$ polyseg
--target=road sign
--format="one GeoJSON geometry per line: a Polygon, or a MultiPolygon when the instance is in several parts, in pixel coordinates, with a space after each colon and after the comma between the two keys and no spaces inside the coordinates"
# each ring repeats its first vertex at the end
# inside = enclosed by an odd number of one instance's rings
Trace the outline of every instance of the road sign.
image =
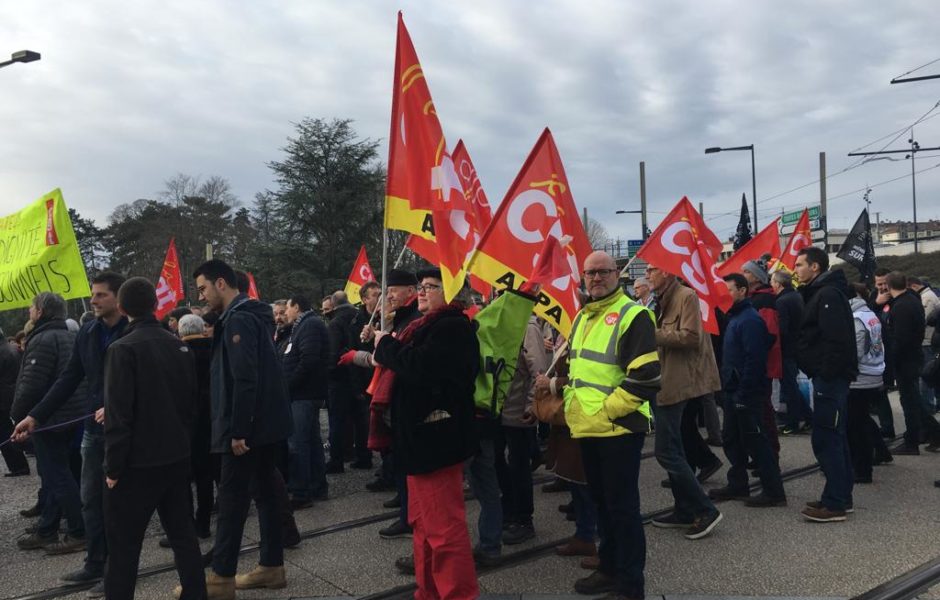
{"type": "Polygon", "coordinates": [[[640,248],[643,244],[645,240],[627,240],[627,250],[629,258],[633,258],[637,253],[640,248]]]}
{"type": "Polygon", "coordinates": [[[645,270],[648,264],[645,260],[641,259],[634,259],[629,268],[627,274],[630,280],[634,280],[645,276],[645,270]]]}
{"type": "MultiPolygon", "coordinates": [[[[780,223],[781,222],[781,226],[794,225],[798,222],[803,210],[803,209],[782,214],[780,223]]],[[[808,216],[811,222],[815,221],[816,225],[811,227],[815,229],[819,227],[819,222],[821,209],[820,205],[816,205],[808,207],[808,216]]]]}

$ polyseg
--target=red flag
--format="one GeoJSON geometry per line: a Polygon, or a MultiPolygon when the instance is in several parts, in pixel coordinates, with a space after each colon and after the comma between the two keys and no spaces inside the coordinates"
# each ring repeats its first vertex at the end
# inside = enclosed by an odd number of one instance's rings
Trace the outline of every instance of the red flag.
{"type": "Polygon", "coordinates": [[[718,266],[717,271],[718,275],[722,277],[731,273],[740,272],[743,265],[748,261],[757,260],[765,254],[769,254],[773,259],[778,255],[780,247],[778,218],[769,224],[754,237],[718,266]]]}
{"type": "MultiPolygon", "coordinates": [[[[466,197],[470,204],[471,225],[474,239],[472,251],[475,250],[492,219],[491,208],[467,149],[462,139],[458,140],[452,155],[455,167],[466,197]]],[[[469,277],[470,285],[485,297],[492,296],[492,286],[470,272],[469,277]]],[[[468,255],[467,260],[472,256],[468,255]]]]}
{"type": "Polygon", "coordinates": [[[351,271],[344,289],[350,303],[356,304],[361,302],[360,291],[362,285],[369,281],[373,281],[375,278],[367,257],[365,246],[363,245],[360,249],[359,253],[351,271]]]}
{"type": "Polygon", "coordinates": [[[798,253],[801,249],[812,245],[813,241],[809,222],[808,209],[804,209],[797,224],[790,237],[786,247],[780,256],[779,262],[786,266],[789,271],[793,271],[798,253]]]}
{"type": "Polygon", "coordinates": [[[563,247],[570,243],[571,239],[567,237],[563,242],[551,235],[546,238],[538,255],[529,280],[520,288],[523,292],[533,285],[547,286],[552,285],[558,280],[559,285],[564,284],[564,279],[570,277],[571,271],[565,251],[563,247]]]}
{"type": "Polygon", "coordinates": [[[251,272],[246,272],[249,282],[248,297],[255,300],[260,300],[260,295],[254,278],[251,272]]]}
{"type": "Polygon", "coordinates": [[[156,319],[161,319],[178,306],[178,302],[183,299],[184,295],[182,278],[175,245],[175,240],[171,237],[156,289],[158,305],[155,313],[156,319]]]}
{"type": "Polygon", "coordinates": [[[465,260],[473,247],[470,204],[466,197],[445,140],[422,68],[402,18],[399,12],[390,134],[388,173],[386,189],[385,224],[387,228],[400,229],[434,242],[437,246],[437,263],[441,268],[446,299],[451,300],[463,285],[465,260]]]}
{"type": "Polygon", "coordinates": [[[567,337],[572,321],[579,307],[578,292],[581,265],[592,250],[577,212],[562,162],[550,132],[546,127],[499,207],[468,265],[468,270],[498,288],[518,289],[532,271],[546,239],[551,236],[560,240],[569,235],[573,239],[563,250],[567,260],[567,277],[557,277],[548,285],[543,285],[534,311],[567,337]]]}
{"type": "Polygon", "coordinates": [[[719,330],[714,311],[715,307],[727,311],[733,301],[722,278],[716,273],[715,258],[720,255],[722,244],[715,234],[706,227],[700,214],[684,196],[657,228],[637,253],[637,257],[666,272],[682,277],[698,294],[704,330],[717,335],[719,330]]]}

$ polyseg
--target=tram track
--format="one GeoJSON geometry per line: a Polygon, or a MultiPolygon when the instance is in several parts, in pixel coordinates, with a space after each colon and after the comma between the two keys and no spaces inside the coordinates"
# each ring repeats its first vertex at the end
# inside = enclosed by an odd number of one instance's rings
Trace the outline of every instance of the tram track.
{"type": "MultiPolygon", "coordinates": [[[[393,510],[335,523],[304,531],[300,533],[301,540],[310,540],[392,520],[398,516],[399,511],[393,510]]],[[[564,543],[570,536],[557,539],[503,555],[503,560],[498,566],[478,569],[480,575],[510,568],[540,559],[553,553],[554,547],[564,543]]],[[[9,597],[5,600],[51,600],[86,590],[93,586],[93,583],[76,583],[61,585],[34,592],[9,597]]],[[[414,584],[406,584],[364,596],[367,600],[380,600],[410,597],[415,588],[414,584]]],[[[173,571],[176,567],[172,561],[142,568],[138,572],[138,580],[173,571]]],[[[812,474],[819,470],[818,462],[786,471],[780,474],[785,482],[812,474]]],[[[670,506],[648,512],[641,515],[645,524],[672,511],[670,506]]],[[[242,546],[238,555],[243,555],[260,550],[259,542],[242,546]]],[[[555,480],[555,475],[548,474],[532,479],[535,486],[555,480]]],[[[642,454],[641,459],[653,458],[654,453],[649,451],[642,454]]],[[[751,492],[760,489],[759,482],[751,484],[751,492]]]]}

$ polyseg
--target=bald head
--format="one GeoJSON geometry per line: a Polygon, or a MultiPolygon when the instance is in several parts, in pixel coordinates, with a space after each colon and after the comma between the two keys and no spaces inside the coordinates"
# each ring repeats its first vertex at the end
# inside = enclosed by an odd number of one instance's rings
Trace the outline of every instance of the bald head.
{"type": "Polygon", "coordinates": [[[619,275],[615,260],[608,253],[601,251],[594,251],[584,260],[584,275],[587,292],[594,300],[607,296],[617,288],[619,275]]]}

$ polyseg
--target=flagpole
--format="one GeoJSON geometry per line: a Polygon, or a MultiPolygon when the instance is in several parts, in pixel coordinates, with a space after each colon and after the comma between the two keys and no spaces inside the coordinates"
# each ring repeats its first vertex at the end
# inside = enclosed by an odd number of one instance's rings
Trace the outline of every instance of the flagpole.
{"type": "Polygon", "coordinates": [[[387,263],[388,245],[389,241],[388,236],[388,228],[383,225],[383,239],[382,262],[382,274],[381,297],[381,301],[379,306],[380,314],[380,329],[384,331],[385,327],[385,309],[387,285],[387,263]]]}

